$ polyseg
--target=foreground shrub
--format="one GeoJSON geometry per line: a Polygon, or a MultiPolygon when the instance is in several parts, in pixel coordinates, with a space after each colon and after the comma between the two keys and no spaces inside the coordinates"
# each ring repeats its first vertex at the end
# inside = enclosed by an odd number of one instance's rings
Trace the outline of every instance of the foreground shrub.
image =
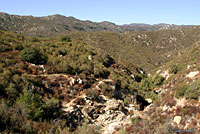
{"type": "Polygon", "coordinates": [[[44,64],[48,61],[47,60],[48,57],[42,53],[37,49],[33,48],[26,48],[22,50],[19,54],[20,58],[24,61],[25,61],[36,64],[44,64]]]}
{"type": "Polygon", "coordinates": [[[20,95],[20,96],[16,103],[16,109],[20,109],[18,110],[21,111],[23,116],[25,117],[23,118],[27,118],[33,120],[37,120],[42,119],[42,115],[44,114],[44,110],[42,108],[42,102],[40,98],[32,93],[31,91],[25,90],[24,89],[24,93],[20,95]]]}

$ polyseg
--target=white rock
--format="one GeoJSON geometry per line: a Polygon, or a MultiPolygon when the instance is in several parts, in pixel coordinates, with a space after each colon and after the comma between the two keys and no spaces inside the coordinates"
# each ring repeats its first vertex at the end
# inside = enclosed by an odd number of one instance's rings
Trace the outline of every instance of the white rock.
{"type": "Polygon", "coordinates": [[[178,124],[180,124],[181,120],[181,116],[175,116],[174,118],[174,122],[178,124]]]}
{"type": "Polygon", "coordinates": [[[134,81],[135,79],[135,77],[133,73],[131,76],[131,77],[134,81]]]}
{"type": "Polygon", "coordinates": [[[70,80],[69,84],[71,85],[69,86],[73,86],[75,83],[76,81],[77,80],[71,77],[70,80]]]}
{"type": "Polygon", "coordinates": [[[162,110],[165,111],[169,109],[169,106],[165,105],[164,106],[162,110]]]}
{"type": "Polygon", "coordinates": [[[164,77],[165,79],[166,77],[166,80],[172,75],[168,73],[170,72],[167,70],[163,72],[160,74],[160,75],[164,77]]]}
{"type": "Polygon", "coordinates": [[[172,56],[171,55],[167,55],[168,58],[172,56]]]}
{"type": "Polygon", "coordinates": [[[108,126],[106,131],[104,131],[104,134],[112,134],[114,131],[116,127],[120,127],[121,125],[122,124],[118,122],[114,122],[110,124],[108,125],[110,126],[108,126]]]}
{"type": "Polygon", "coordinates": [[[186,77],[191,78],[193,78],[199,74],[199,71],[193,71],[195,72],[191,72],[187,75],[186,76],[186,77]]]}
{"type": "Polygon", "coordinates": [[[83,79],[82,81],[79,77],[78,82],[79,84],[83,84],[83,79]]]}
{"type": "Polygon", "coordinates": [[[177,104],[175,105],[179,106],[183,106],[182,107],[186,105],[186,99],[184,98],[180,99],[177,99],[177,104]]]}
{"type": "Polygon", "coordinates": [[[138,71],[142,74],[143,74],[145,73],[141,70],[138,71]]]}
{"type": "Polygon", "coordinates": [[[90,54],[88,57],[89,60],[92,60],[92,56],[90,54]]]}
{"type": "Polygon", "coordinates": [[[190,69],[192,67],[189,65],[188,64],[187,69],[190,69]]]}
{"type": "Polygon", "coordinates": [[[148,98],[145,100],[149,103],[152,103],[153,102],[152,99],[148,98]]]}
{"type": "Polygon", "coordinates": [[[104,109],[105,111],[110,110],[118,109],[119,108],[119,104],[116,100],[112,99],[109,100],[108,99],[105,105],[106,105],[106,108],[104,109]]]}

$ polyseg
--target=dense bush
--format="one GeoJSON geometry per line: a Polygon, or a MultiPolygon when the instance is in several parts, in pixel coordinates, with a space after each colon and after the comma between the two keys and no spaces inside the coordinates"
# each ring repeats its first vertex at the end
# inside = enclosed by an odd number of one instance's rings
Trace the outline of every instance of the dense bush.
{"type": "Polygon", "coordinates": [[[62,37],[60,40],[63,42],[70,42],[71,41],[70,37],[66,36],[62,37]]]}
{"type": "Polygon", "coordinates": [[[140,88],[144,90],[152,89],[156,87],[157,86],[158,86],[162,85],[164,81],[164,77],[161,76],[157,74],[153,77],[150,77],[152,76],[142,79],[142,81],[140,83],[140,88]]]}
{"type": "Polygon", "coordinates": [[[48,58],[45,54],[41,53],[38,49],[34,48],[26,48],[22,50],[19,54],[19,55],[23,61],[25,61],[36,64],[44,64],[46,63],[48,58]]]}
{"type": "Polygon", "coordinates": [[[96,65],[94,68],[94,76],[98,78],[100,77],[103,78],[107,78],[110,74],[110,72],[102,65],[96,65]]]}
{"type": "Polygon", "coordinates": [[[187,99],[198,99],[198,98],[200,95],[200,80],[197,80],[193,82],[187,86],[188,85],[185,85],[176,90],[175,97],[179,98],[181,97],[185,97],[187,99]]]}
{"type": "Polygon", "coordinates": [[[44,115],[44,110],[42,108],[42,101],[38,96],[33,94],[32,92],[28,90],[24,90],[24,93],[20,95],[20,96],[16,102],[16,108],[18,108],[21,112],[22,110],[22,114],[26,117],[23,118],[27,118],[33,120],[41,120],[43,115],[44,115]]]}
{"type": "Polygon", "coordinates": [[[140,89],[146,90],[151,89],[152,89],[154,84],[153,85],[153,81],[152,77],[147,78],[143,79],[140,83],[140,89]]]}

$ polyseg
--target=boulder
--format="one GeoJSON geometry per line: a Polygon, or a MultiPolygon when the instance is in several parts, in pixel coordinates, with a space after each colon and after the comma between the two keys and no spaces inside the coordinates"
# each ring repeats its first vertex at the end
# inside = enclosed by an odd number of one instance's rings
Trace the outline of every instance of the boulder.
{"type": "Polygon", "coordinates": [[[178,124],[180,124],[181,120],[181,116],[175,116],[174,118],[174,122],[178,124]]]}

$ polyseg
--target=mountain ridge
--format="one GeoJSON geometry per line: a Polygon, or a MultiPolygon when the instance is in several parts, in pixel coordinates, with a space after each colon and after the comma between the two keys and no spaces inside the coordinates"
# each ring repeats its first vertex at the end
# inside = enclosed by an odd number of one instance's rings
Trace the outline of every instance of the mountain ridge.
{"type": "Polygon", "coordinates": [[[45,37],[56,36],[68,33],[72,31],[102,31],[117,32],[121,33],[129,31],[153,31],[165,29],[179,29],[183,28],[194,27],[193,25],[181,25],[161,24],[157,24],[153,25],[140,23],[135,23],[122,25],[118,25],[112,22],[106,21],[99,22],[95,22],[88,20],[80,20],[76,18],[71,16],[67,17],[63,15],[57,14],[39,17],[35,17],[30,15],[28,16],[12,15],[2,12],[0,12],[0,30],[4,30],[11,31],[28,35],[40,36],[45,37]]]}

